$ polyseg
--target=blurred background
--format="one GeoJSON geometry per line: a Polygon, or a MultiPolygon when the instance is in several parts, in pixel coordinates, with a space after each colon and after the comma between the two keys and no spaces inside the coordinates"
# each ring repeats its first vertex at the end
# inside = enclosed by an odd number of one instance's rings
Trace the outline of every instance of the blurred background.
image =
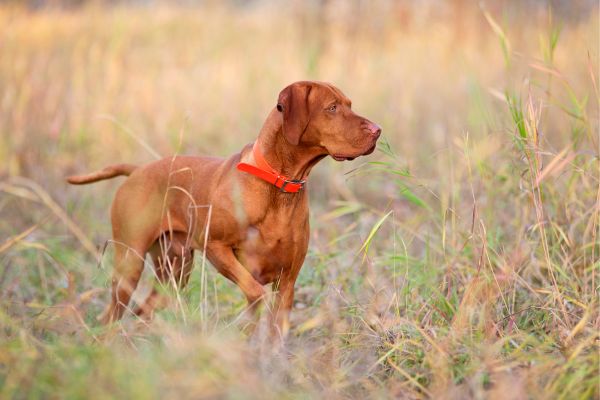
{"type": "MultiPolygon", "coordinates": [[[[154,2],[52,1],[6,2],[0,15],[2,29],[0,70],[1,102],[0,174],[26,176],[57,189],[61,202],[78,201],[82,193],[113,191],[115,182],[76,189],[64,187],[64,176],[124,161],[143,163],[175,153],[228,155],[254,139],[282,87],[296,80],[311,79],[333,82],[354,100],[356,110],[383,126],[386,140],[405,166],[421,178],[436,180],[444,154],[455,140],[502,137],[508,109],[501,99],[507,89],[519,97],[551,91],[553,107],[569,102],[568,93],[553,91],[552,85],[560,85],[547,71],[531,68],[530,64],[551,65],[567,77],[574,92],[584,96],[591,85],[589,71],[598,55],[597,9],[594,1],[509,1],[477,2],[459,0],[414,2],[405,1],[213,2],[154,2]],[[507,50],[486,15],[511,35],[507,50]]],[[[334,185],[313,185],[312,190],[330,198],[348,186],[341,173],[367,161],[359,158],[352,166],[326,160],[315,173],[339,181],[334,185]]],[[[560,113],[548,113],[542,139],[556,150],[569,140],[568,123],[560,113]]],[[[372,200],[388,198],[379,186],[374,195],[372,200]]],[[[111,196],[103,196],[99,199],[107,206],[111,196]]],[[[108,229],[97,233],[105,238],[108,229]]]]}
{"type": "Polygon", "coordinates": [[[420,1],[49,1],[0,1],[0,281],[4,356],[0,356],[0,385],[8,396],[24,386],[32,393],[46,394],[48,381],[78,398],[95,385],[96,395],[150,397],[157,393],[173,396],[262,396],[405,397],[500,398],[507,388],[524,397],[598,397],[597,309],[599,164],[598,103],[599,10],[597,1],[507,1],[432,0],[420,1]],[[205,277],[200,261],[183,301],[165,311],[153,326],[105,332],[93,320],[106,300],[111,248],[101,252],[110,235],[109,208],[120,179],[83,187],[69,187],[63,178],[122,162],[141,164],[174,154],[227,156],[253,141],[283,86],[306,78],[334,83],[353,101],[353,109],[384,127],[376,153],[344,164],[325,159],[312,171],[310,183],[312,237],[310,251],[299,279],[289,358],[268,361],[234,331],[224,340],[221,333],[243,311],[244,300],[235,287],[209,269],[205,277]],[[140,349],[124,364],[120,352],[140,349]],[[221,355],[225,340],[233,355],[221,355]],[[79,385],[68,378],[77,369],[79,385]],[[68,359],[78,360],[79,367],[68,366],[68,359]],[[178,363],[190,353],[198,357],[178,363]]]}

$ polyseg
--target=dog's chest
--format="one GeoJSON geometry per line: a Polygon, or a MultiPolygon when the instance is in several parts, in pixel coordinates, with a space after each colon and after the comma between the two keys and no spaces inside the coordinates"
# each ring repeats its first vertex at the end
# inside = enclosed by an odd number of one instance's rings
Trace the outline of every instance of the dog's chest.
{"type": "Polygon", "coordinates": [[[281,273],[291,268],[299,267],[302,263],[308,247],[308,218],[307,213],[294,216],[273,213],[268,215],[259,223],[248,226],[245,239],[240,247],[239,256],[241,261],[257,280],[264,284],[277,280],[281,273]]]}

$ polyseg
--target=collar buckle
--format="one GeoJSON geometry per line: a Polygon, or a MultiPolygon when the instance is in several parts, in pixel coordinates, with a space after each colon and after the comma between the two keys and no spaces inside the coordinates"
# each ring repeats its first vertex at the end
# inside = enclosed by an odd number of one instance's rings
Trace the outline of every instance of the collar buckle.
{"type": "MultiPolygon", "coordinates": [[[[306,182],[306,180],[282,180],[283,182],[282,187],[281,185],[280,191],[283,192],[290,193],[285,190],[285,189],[288,184],[294,184],[299,185],[299,189],[295,192],[299,192],[303,190],[306,182]]],[[[277,179],[280,179],[279,175],[277,179]]]]}

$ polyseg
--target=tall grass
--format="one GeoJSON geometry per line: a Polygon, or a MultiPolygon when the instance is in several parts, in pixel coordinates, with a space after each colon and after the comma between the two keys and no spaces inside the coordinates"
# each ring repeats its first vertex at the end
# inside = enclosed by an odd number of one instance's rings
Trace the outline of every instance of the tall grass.
{"type": "MultiPolygon", "coordinates": [[[[33,12],[6,4],[0,8],[0,211],[0,393],[3,398],[61,397],[178,398],[595,398],[599,397],[598,306],[600,175],[598,124],[598,9],[568,17],[550,8],[513,3],[474,6],[459,2],[425,5],[326,2],[323,7],[260,3],[232,6],[211,4],[201,7],[87,7],[74,10],[33,12]],[[298,78],[333,81],[353,99],[353,108],[382,125],[384,133],[375,155],[348,163],[322,162],[311,176],[311,246],[298,282],[291,334],[284,352],[273,352],[261,326],[251,339],[243,331],[245,300],[239,291],[198,257],[190,286],[181,292],[165,286],[174,301],[150,323],[132,317],[105,329],[94,320],[105,303],[113,248],[101,248],[110,235],[108,208],[118,181],[78,188],[65,186],[63,176],[122,161],[142,163],[174,153],[226,155],[254,139],[280,88],[298,78]]],[[[153,275],[148,267],[144,277],[146,292],[153,275]]]]}

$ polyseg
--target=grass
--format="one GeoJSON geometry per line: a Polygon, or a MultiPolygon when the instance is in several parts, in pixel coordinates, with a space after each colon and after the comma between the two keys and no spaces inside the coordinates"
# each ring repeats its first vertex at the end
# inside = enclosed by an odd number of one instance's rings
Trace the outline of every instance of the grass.
{"type": "MultiPolygon", "coordinates": [[[[568,15],[550,8],[512,3],[487,9],[449,1],[441,7],[373,4],[327,3],[322,6],[276,6],[269,3],[191,7],[85,7],[66,11],[48,10],[32,12],[8,3],[0,7],[0,264],[0,398],[533,398],[586,399],[599,397],[598,304],[600,177],[598,122],[598,8],[581,5],[568,15]],[[254,138],[282,86],[300,78],[333,81],[353,99],[354,109],[384,126],[377,154],[348,163],[322,162],[311,175],[311,247],[298,281],[291,333],[285,352],[273,354],[262,329],[249,340],[239,328],[245,302],[240,292],[198,257],[190,285],[149,325],[130,317],[112,327],[100,327],[94,319],[106,302],[113,246],[101,247],[110,236],[108,211],[118,180],[80,188],[66,186],[64,176],[123,161],[142,163],[173,153],[229,155],[254,138]]],[[[146,291],[152,277],[148,270],[144,277],[146,291]]]]}

